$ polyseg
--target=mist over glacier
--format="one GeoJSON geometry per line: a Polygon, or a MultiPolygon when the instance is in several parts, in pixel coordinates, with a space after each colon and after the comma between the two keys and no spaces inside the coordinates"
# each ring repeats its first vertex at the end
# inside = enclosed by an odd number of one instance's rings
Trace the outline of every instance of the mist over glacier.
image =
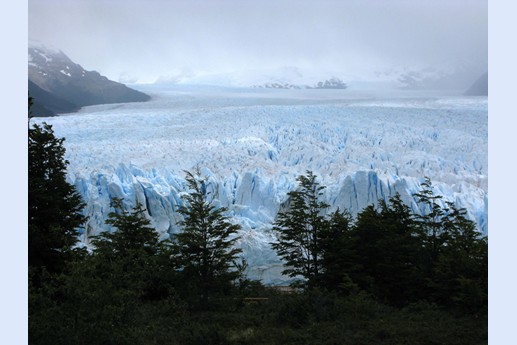
{"type": "Polygon", "coordinates": [[[348,209],[354,214],[380,199],[387,199],[397,193],[417,212],[418,207],[411,195],[419,190],[424,175],[432,179],[436,193],[468,210],[468,216],[477,223],[480,231],[487,233],[488,185],[487,133],[488,111],[487,97],[424,96],[413,91],[377,95],[351,90],[282,90],[187,86],[146,85],[138,88],[154,97],[150,102],[89,106],[75,114],[31,120],[52,124],[57,136],[65,137],[66,157],[69,161],[69,178],[84,198],[88,220],[81,240],[87,245],[91,236],[110,229],[104,222],[110,210],[110,198],[124,198],[125,206],[129,208],[139,202],[145,206],[149,217],[163,239],[178,231],[179,215],[176,211],[182,203],[181,195],[186,189],[183,171],[200,167],[202,174],[208,178],[208,188],[216,202],[229,208],[230,215],[243,227],[239,243],[249,264],[249,276],[272,284],[282,282],[280,261],[268,244],[275,239],[270,230],[276,214],[287,199],[287,193],[296,187],[296,177],[311,169],[326,187],[324,197],[332,208],[348,209]]]}

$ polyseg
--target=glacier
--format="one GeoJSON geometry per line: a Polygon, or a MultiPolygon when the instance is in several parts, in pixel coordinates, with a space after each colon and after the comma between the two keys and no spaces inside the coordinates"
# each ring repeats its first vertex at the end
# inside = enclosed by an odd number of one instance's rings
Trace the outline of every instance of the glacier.
{"type": "Polygon", "coordinates": [[[420,210],[411,195],[419,190],[424,176],[430,176],[437,194],[443,195],[443,201],[451,201],[467,209],[469,218],[475,221],[480,232],[488,234],[488,97],[472,97],[406,92],[375,94],[361,90],[282,90],[179,85],[140,85],[134,87],[153,96],[150,102],[86,106],[77,113],[50,118],[32,118],[32,122],[46,122],[52,125],[57,136],[65,138],[66,158],[69,162],[68,177],[87,203],[83,213],[89,218],[79,240],[88,247],[90,236],[113,229],[105,224],[112,197],[122,198],[128,209],[139,203],[145,206],[147,215],[163,240],[179,230],[180,215],[176,212],[183,202],[181,196],[187,190],[183,170],[193,171],[197,166],[208,182],[207,187],[216,203],[229,208],[229,216],[242,226],[238,243],[248,264],[248,276],[268,284],[282,284],[288,279],[281,275],[282,263],[268,244],[275,239],[271,229],[276,214],[287,199],[287,193],[296,187],[296,177],[311,169],[326,187],[323,198],[332,208],[349,209],[352,215],[380,199],[386,200],[397,192],[414,211],[420,210]]]}

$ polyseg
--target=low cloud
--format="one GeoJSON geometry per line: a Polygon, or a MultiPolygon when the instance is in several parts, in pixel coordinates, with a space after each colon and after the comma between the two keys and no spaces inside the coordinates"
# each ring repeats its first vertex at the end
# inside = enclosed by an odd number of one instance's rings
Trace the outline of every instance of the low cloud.
{"type": "Polygon", "coordinates": [[[29,37],[59,48],[85,68],[97,70],[111,78],[129,81],[149,81],[181,71],[196,73],[213,73],[253,69],[268,69],[292,66],[308,69],[337,70],[352,74],[363,74],[393,67],[421,67],[452,63],[467,63],[481,70],[487,66],[488,44],[487,0],[443,1],[405,0],[383,1],[368,0],[356,1],[305,1],[295,0],[236,1],[209,1],[191,0],[187,1],[87,0],[29,0],[29,37]]]}

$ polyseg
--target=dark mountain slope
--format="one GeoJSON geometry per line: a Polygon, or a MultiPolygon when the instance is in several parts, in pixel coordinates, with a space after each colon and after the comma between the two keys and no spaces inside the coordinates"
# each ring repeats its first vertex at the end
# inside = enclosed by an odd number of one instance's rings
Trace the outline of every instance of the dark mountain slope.
{"type": "Polygon", "coordinates": [[[30,80],[28,82],[28,87],[29,95],[33,97],[33,101],[32,112],[33,116],[41,116],[43,117],[54,116],[58,113],[74,112],[81,108],[74,104],[56,96],[56,95],[44,90],[30,80]]]}
{"type": "Polygon", "coordinates": [[[39,97],[35,94],[30,94],[35,98],[35,103],[55,113],[59,113],[75,111],[83,106],[99,104],[130,102],[140,102],[149,100],[150,96],[127,87],[123,84],[112,81],[94,71],[87,71],[67,57],[63,52],[54,50],[41,46],[33,46],[28,48],[28,73],[29,85],[33,92],[39,93],[39,97]]]}
{"type": "Polygon", "coordinates": [[[488,96],[488,72],[478,78],[468,90],[467,90],[465,94],[469,96],[488,96]]]}

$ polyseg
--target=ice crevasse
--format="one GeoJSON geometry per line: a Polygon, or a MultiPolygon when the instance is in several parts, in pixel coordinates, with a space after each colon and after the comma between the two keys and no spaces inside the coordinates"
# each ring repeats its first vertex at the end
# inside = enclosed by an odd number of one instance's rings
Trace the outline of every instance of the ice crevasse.
{"type": "Polygon", "coordinates": [[[86,107],[76,114],[49,118],[38,118],[31,121],[51,123],[58,137],[65,137],[66,158],[70,161],[68,177],[86,201],[84,212],[88,219],[80,240],[88,246],[92,235],[111,230],[105,223],[112,198],[122,198],[127,210],[139,203],[143,205],[150,220],[163,239],[180,230],[178,208],[183,202],[182,196],[187,190],[184,171],[200,167],[201,176],[207,178],[207,189],[216,204],[227,207],[230,217],[242,226],[239,244],[248,263],[250,277],[274,284],[282,281],[280,261],[269,245],[274,239],[271,228],[277,213],[287,199],[287,193],[297,187],[296,177],[310,169],[325,187],[323,198],[332,211],[337,208],[349,210],[353,215],[381,199],[386,200],[397,193],[415,212],[419,209],[412,195],[420,190],[425,175],[431,178],[435,193],[467,210],[469,218],[475,221],[481,233],[488,233],[488,115],[487,98],[464,97],[377,99],[343,99],[342,93],[287,90],[243,90],[229,95],[228,90],[186,89],[158,91],[150,102],[86,107]]]}

